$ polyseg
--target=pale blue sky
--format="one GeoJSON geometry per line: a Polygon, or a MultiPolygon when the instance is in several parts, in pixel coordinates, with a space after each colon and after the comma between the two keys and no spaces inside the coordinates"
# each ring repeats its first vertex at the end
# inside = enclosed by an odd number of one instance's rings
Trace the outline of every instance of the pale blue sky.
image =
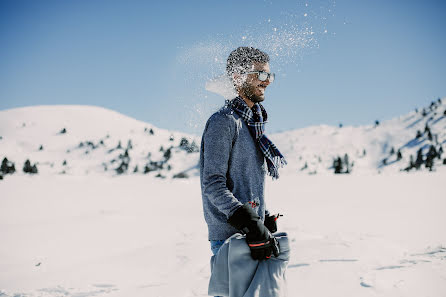
{"type": "Polygon", "coordinates": [[[94,0],[68,1],[0,0],[0,110],[31,105],[54,104],[82,104],[103,106],[163,128],[199,134],[211,112],[224,103],[223,98],[204,90],[205,80],[223,73],[225,60],[230,51],[241,45],[253,45],[271,54],[271,68],[278,79],[267,89],[265,105],[270,116],[267,132],[274,132],[321,124],[338,125],[341,121],[345,125],[372,124],[375,119],[384,120],[410,111],[446,95],[446,5],[444,1],[341,0],[337,1],[119,1],[94,0]]]}

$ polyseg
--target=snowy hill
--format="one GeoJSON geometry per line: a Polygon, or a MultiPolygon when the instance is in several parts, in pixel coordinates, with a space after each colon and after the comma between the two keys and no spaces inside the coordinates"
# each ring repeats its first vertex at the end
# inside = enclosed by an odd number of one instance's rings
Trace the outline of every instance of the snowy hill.
{"type": "MultiPolygon", "coordinates": [[[[15,164],[16,174],[24,174],[22,169],[26,160],[30,159],[30,165],[36,165],[39,174],[70,174],[74,175],[95,174],[146,174],[163,178],[197,176],[198,153],[200,141],[199,137],[178,132],[161,129],[150,124],[130,118],[114,111],[92,106],[34,106],[0,111],[0,159],[6,158],[15,164]]],[[[446,101],[438,99],[427,107],[396,118],[369,126],[350,127],[316,126],[269,135],[287,158],[289,165],[282,170],[282,174],[334,174],[337,165],[339,173],[365,174],[383,172],[395,173],[405,169],[415,170],[415,166],[422,170],[427,170],[425,162],[431,154],[432,170],[443,170],[444,157],[441,153],[446,142],[446,101]],[[429,153],[434,147],[436,154],[429,153]],[[408,168],[412,158],[412,168],[408,168]],[[338,158],[338,165],[334,162],[338,158]]]]}
{"type": "Polygon", "coordinates": [[[411,159],[416,163],[418,151],[423,156],[418,170],[426,170],[425,163],[432,145],[437,153],[433,161],[432,170],[442,170],[445,156],[441,154],[446,142],[446,100],[438,99],[426,107],[396,118],[372,125],[355,127],[350,126],[336,127],[323,125],[275,134],[271,137],[288,160],[289,165],[284,168],[283,173],[298,172],[310,174],[329,173],[334,173],[333,162],[339,156],[344,166],[341,172],[345,172],[347,168],[344,158],[347,153],[350,172],[364,174],[380,172],[396,173],[402,170],[416,170],[416,168],[408,168],[411,159]],[[402,154],[398,158],[398,150],[402,154]]]}
{"type": "Polygon", "coordinates": [[[172,177],[180,173],[184,175],[196,174],[197,155],[198,150],[197,139],[188,134],[164,130],[104,108],[89,106],[37,106],[0,111],[0,157],[15,162],[17,172],[22,173],[22,168],[26,159],[30,160],[32,165],[36,163],[39,173],[48,174],[73,174],[78,175],[107,172],[111,174],[128,173],[143,173],[165,177],[172,177]]]}

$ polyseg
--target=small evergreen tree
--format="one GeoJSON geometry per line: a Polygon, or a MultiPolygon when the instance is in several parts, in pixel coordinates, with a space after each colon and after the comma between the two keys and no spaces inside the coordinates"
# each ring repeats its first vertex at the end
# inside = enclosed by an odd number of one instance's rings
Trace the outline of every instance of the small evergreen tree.
{"type": "Polygon", "coordinates": [[[422,153],[422,149],[420,148],[417,152],[417,156],[415,161],[415,165],[414,167],[418,170],[419,170],[421,166],[424,162],[423,156],[422,153]]]}
{"type": "Polygon", "coordinates": [[[420,130],[417,130],[416,139],[417,137],[417,139],[422,137],[422,134],[420,130]]]}
{"type": "Polygon", "coordinates": [[[38,172],[38,170],[36,164],[32,165],[29,159],[27,159],[24,164],[23,169],[24,172],[26,173],[33,174],[37,174],[38,172]]]}
{"type": "Polygon", "coordinates": [[[431,141],[433,140],[433,136],[430,130],[429,130],[427,134],[427,136],[430,142],[431,141]]]}
{"type": "Polygon", "coordinates": [[[402,154],[400,150],[401,149],[398,149],[397,154],[397,161],[401,160],[402,158],[402,154]]]}
{"type": "Polygon", "coordinates": [[[15,165],[14,163],[9,161],[5,156],[0,167],[0,172],[4,174],[4,175],[8,174],[12,174],[15,173],[16,169],[15,170],[15,165]]]}
{"type": "Polygon", "coordinates": [[[171,151],[172,147],[171,147],[165,151],[163,156],[165,160],[166,163],[171,157],[172,153],[171,151]]]}
{"type": "Polygon", "coordinates": [[[339,157],[338,157],[334,159],[333,164],[334,172],[335,174],[339,174],[343,172],[343,168],[342,159],[339,157]]]}
{"type": "Polygon", "coordinates": [[[393,146],[390,151],[390,155],[391,155],[395,154],[395,150],[393,146]]]}

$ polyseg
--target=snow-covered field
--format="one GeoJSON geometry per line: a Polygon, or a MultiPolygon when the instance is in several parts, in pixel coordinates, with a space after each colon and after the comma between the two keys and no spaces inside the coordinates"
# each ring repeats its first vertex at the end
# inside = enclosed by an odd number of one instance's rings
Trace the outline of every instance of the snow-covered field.
{"type": "MultiPolygon", "coordinates": [[[[111,176],[90,174],[86,175],[61,175],[9,176],[0,183],[0,296],[78,296],[206,296],[210,272],[209,265],[210,253],[206,227],[202,213],[199,179],[195,177],[186,180],[168,179],[164,180],[142,175],[111,176]]],[[[266,190],[268,207],[271,211],[283,213],[284,217],[279,220],[279,230],[288,232],[292,240],[292,256],[288,271],[289,296],[422,296],[439,297],[446,296],[446,197],[444,189],[445,170],[432,173],[426,172],[402,173],[395,175],[378,174],[362,175],[285,175],[277,181],[268,181],[266,190]]]]}

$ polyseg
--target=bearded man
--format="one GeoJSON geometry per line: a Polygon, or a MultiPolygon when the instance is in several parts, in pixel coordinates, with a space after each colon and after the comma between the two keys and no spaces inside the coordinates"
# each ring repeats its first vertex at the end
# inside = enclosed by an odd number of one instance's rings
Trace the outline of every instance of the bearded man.
{"type": "Polygon", "coordinates": [[[276,219],[279,215],[270,215],[266,209],[264,195],[265,173],[275,178],[279,177],[278,168],[287,163],[277,147],[264,135],[264,127],[267,120],[267,113],[261,103],[265,100],[265,89],[274,81],[275,75],[270,72],[269,56],[258,49],[250,47],[240,47],[231,52],[227,60],[227,74],[232,81],[238,94],[237,98],[227,101],[225,106],[211,116],[207,122],[202,136],[200,156],[200,176],[203,206],[205,220],[208,226],[208,236],[214,256],[227,238],[237,233],[246,234],[246,241],[250,249],[252,258],[256,260],[267,260],[273,255],[277,257],[280,252],[277,240],[272,234],[277,231],[276,219]]]}

